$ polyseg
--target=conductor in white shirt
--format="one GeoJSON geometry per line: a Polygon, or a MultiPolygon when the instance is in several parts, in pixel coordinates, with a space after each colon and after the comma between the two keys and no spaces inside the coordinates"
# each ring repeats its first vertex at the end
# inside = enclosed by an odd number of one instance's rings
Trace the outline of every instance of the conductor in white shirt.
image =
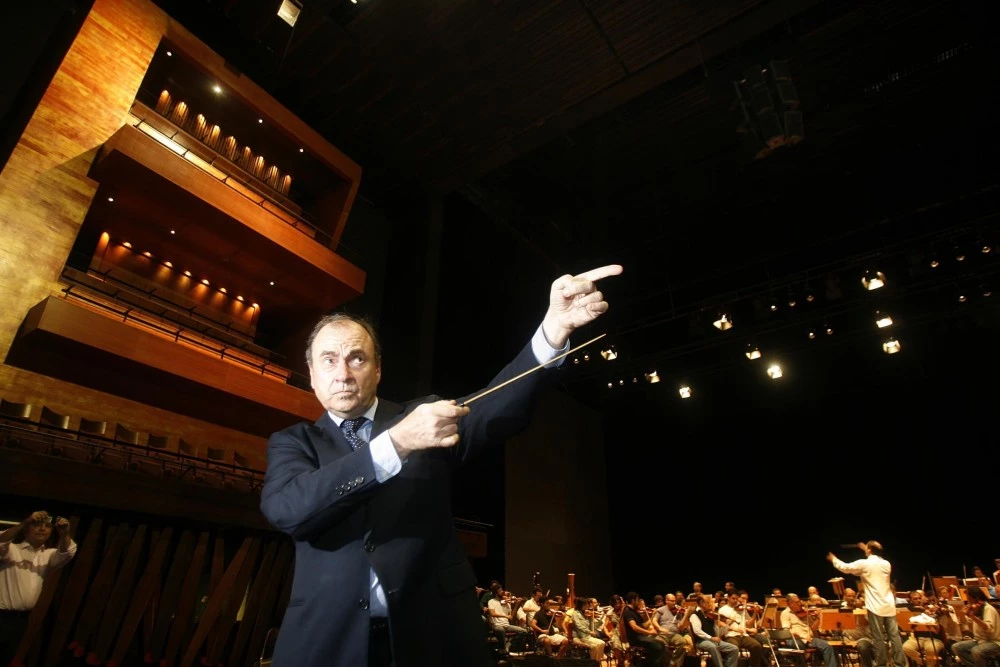
{"type": "Polygon", "coordinates": [[[891,563],[884,558],[884,550],[879,542],[873,540],[866,543],[859,541],[858,546],[865,554],[865,558],[846,563],[831,552],[827,554],[827,558],[837,570],[843,573],[857,575],[863,583],[865,592],[864,602],[872,635],[875,653],[875,667],[887,667],[889,658],[888,645],[892,647],[891,660],[896,667],[905,667],[907,663],[902,648],[902,642],[896,618],[895,595],[891,587],[891,563]]]}

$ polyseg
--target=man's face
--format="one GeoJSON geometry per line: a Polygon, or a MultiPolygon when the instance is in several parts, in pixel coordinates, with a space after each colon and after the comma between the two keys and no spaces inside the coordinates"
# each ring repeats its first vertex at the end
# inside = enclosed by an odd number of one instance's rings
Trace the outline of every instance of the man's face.
{"type": "Polygon", "coordinates": [[[27,529],[25,538],[28,543],[37,548],[46,542],[52,534],[52,527],[51,523],[36,522],[32,522],[27,529]]]}
{"type": "Polygon", "coordinates": [[[802,606],[802,601],[796,596],[789,596],[786,601],[787,605],[793,612],[797,612],[801,610],[802,606]]]}
{"type": "Polygon", "coordinates": [[[677,599],[675,595],[670,594],[666,596],[665,603],[667,607],[672,607],[676,606],[677,599]]]}
{"type": "Polygon", "coordinates": [[[311,351],[310,381],[315,394],[324,408],[343,419],[355,418],[364,414],[373,404],[381,374],[380,363],[375,359],[374,344],[364,328],[354,322],[344,321],[325,326],[314,339],[311,351]]]}
{"type": "Polygon", "coordinates": [[[715,601],[713,597],[708,595],[704,595],[700,597],[699,604],[701,609],[707,612],[712,611],[715,607],[715,601]]]}

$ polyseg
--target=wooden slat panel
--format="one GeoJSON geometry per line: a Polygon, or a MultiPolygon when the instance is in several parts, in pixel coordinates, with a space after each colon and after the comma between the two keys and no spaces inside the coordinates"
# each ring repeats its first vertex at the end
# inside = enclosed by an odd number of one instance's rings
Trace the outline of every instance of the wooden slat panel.
{"type": "Polygon", "coordinates": [[[251,549],[252,544],[258,542],[257,538],[248,538],[243,541],[239,550],[229,565],[220,583],[215,595],[210,598],[198,624],[197,628],[184,653],[182,658],[179,662],[180,667],[192,667],[198,653],[213,627],[218,620],[221,609],[225,599],[229,594],[247,556],[251,549]]]}
{"type": "Polygon", "coordinates": [[[271,542],[267,548],[259,568],[253,576],[253,580],[237,635],[232,645],[227,664],[231,667],[235,667],[251,661],[246,651],[254,626],[259,615],[268,576],[272,572],[279,546],[278,542],[271,542]]]}
{"type": "Polygon", "coordinates": [[[61,599],[58,612],[48,642],[48,646],[43,663],[43,667],[54,667],[63,655],[66,643],[70,635],[70,631],[80,605],[91,581],[91,574],[101,538],[103,523],[102,519],[96,518],[91,522],[84,540],[72,564],[72,574],[61,599]]]}
{"type": "MultiPolygon", "coordinates": [[[[194,538],[192,532],[187,530],[182,534],[163,588],[153,629],[150,635],[144,659],[146,663],[158,663],[163,649],[172,620],[176,611],[184,576],[191,561],[194,548],[194,538]]],[[[207,533],[202,533],[203,538],[207,543],[207,533]]]]}
{"type": "Polygon", "coordinates": [[[200,583],[208,547],[209,533],[203,532],[200,537],[188,570],[178,599],[177,610],[172,623],[167,644],[160,662],[161,667],[172,667],[184,637],[188,634],[188,630],[196,608],[198,587],[200,583]]]}
{"type": "Polygon", "coordinates": [[[215,636],[211,638],[206,653],[208,665],[222,665],[223,651],[228,643],[239,610],[247,593],[248,584],[257,564],[257,557],[260,546],[260,540],[254,540],[235,581],[224,601],[216,625],[215,636]]]}
{"type": "MultiPolygon", "coordinates": [[[[278,624],[277,620],[283,612],[283,607],[278,608],[281,603],[281,593],[291,585],[286,583],[292,580],[294,567],[293,562],[293,554],[294,550],[290,542],[286,541],[282,543],[272,571],[261,571],[259,575],[267,578],[258,613],[254,626],[247,652],[247,659],[245,663],[255,659],[259,656],[269,630],[278,624]]],[[[230,664],[230,667],[241,667],[243,666],[230,664]]]]}
{"type": "Polygon", "coordinates": [[[116,578],[109,597],[105,601],[101,622],[92,651],[88,655],[87,660],[89,664],[103,664],[110,652],[113,640],[121,626],[122,620],[129,598],[134,588],[134,578],[140,555],[145,547],[147,525],[140,525],[136,531],[123,562],[122,567],[116,578]]]}
{"type": "Polygon", "coordinates": [[[118,564],[126,545],[130,543],[132,536],[132,531],[126,523],[116,527],[114,536],[110,540],[97,572],[89,589],[86,601],[74,634],[74,639],[70,646],[74,656],[78,658],[83,656],[90,642],[92,635],[100,624],[103,614],[103,607],[114,584],[118,564]]]}
{"type": "Polygon", "coordinates": [[[123,619],[122,627],[113,653],[107,667],[114,667],[121,664],[137,629],[144,616],[144,611],[149,605],[154,593],[158,586],[162,565],[172,538],[173,531],[172,527],[167,527],[155,542],[155,547],[151,556],[148,561],[146,569],[134,591],[129,602],[129,607],[123,619]]]}

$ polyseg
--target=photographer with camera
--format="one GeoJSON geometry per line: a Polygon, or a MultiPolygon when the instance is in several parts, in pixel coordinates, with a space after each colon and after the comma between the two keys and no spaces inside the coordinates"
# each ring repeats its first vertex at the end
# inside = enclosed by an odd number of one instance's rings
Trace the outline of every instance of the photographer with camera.
{"type": "Polygon", "coordinates": [[[77,547],[69,535],[70,522],[65,518],[53,517],[43,511],[36,511],[20,523],[12,526],[0,533],[0,665],[7,665],[13,657],[27,624],[30,612],[39,598],[47,572],[63,566],[75,556],[77,547]]]}

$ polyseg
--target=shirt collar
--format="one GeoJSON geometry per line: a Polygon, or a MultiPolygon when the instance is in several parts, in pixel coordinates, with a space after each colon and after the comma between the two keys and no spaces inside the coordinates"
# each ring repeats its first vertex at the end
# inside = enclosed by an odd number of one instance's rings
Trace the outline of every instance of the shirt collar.
{"type": "MultiPolygon", "coordinates": [[[[374,418],[378,404],[377,396],[376,399],[367,411],[361,416],[367,418],[370,422],[374,422],[374,418]]],[[[330,417],[338,428],[340,427],[344,419],[329,411],[328,412],[330,417]]]]}

